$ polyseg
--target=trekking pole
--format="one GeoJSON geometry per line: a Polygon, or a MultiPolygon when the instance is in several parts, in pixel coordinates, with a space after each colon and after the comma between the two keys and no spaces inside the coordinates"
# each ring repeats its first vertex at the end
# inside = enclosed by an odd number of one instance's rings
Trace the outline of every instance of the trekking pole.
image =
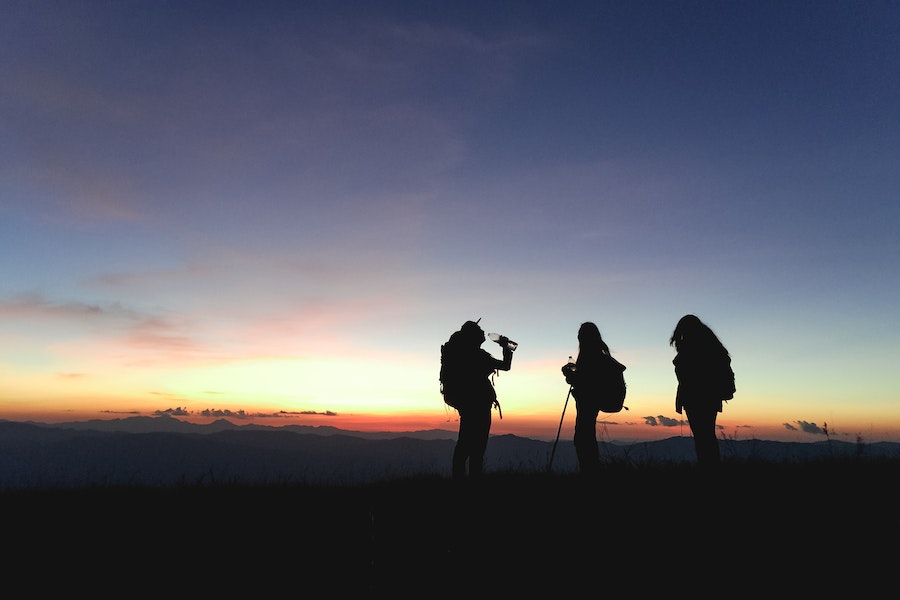
{"type": "Polygon", "coordinates": [[[547,470],[549,473],[552,469],[552,464],[556,449],[559,439],[563,422],[568,400],[571,394],[572,386],[570,386],[564,405],[561,417],[557,434],[556,439],[553,446],[548,464],[547,470]]]}

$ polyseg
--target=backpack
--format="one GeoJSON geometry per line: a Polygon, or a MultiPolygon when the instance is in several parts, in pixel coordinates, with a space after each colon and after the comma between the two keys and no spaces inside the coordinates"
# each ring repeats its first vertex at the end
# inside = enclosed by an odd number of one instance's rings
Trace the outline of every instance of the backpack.
{"type": "MultiPolygon", "coordinates": [[[[601,378],[603,385],[597,389],[592,387],[588,390],[595,395],[595,399],[601,411],[607,413],[617,413],[623,409],[628,410],[624,403],[626,396],[627,388],[624,376],[625,366],[609,355],[606,367],[607,372],[601,378]]],[[[578,400],[580,390],[576,385],[572,390],[572,395],[578,400]]]]}
{"type": "Polygon", "coordinates": [[[719,384],[720,386],[722,401],[732,400],[736,391],[735,379],[735,375],[729,361],[729,363],[723,367],[721,371],[719,384]]]}
{"type": "Polygon", "coordinates": [[[608,413],[615,413],[619,412],[624,408],[628,410],[624,405],[627,389],[624,374],[626,367],[610,356],[609,374],[605,378],[607,383],[599,399],[600,411],[608,413]]]}
{"type": "Polygon", "coordinates": [[[446,405],[458,410],[464,398],[462,390],[464,386],[458,348],[458,331],[453,333],[448,341],[440,346],[440,371],[439,376],[440,392],[446,405]]]}

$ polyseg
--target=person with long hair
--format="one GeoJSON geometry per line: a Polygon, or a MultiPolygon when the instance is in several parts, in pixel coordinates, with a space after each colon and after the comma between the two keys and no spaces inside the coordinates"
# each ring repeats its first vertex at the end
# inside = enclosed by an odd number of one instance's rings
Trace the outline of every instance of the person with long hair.
{"type": "Polygon", "coordinates": [[[677,413],[686,415],[693,438],[698,465],[703,468],[715,468],[721,462],[719,443],[716,433],[717,414],[723,411],[723,401],[732,399],[735,389],[730,354],[711,328],[694,315],[688,313],[679,320],[669,340],[670,346],[674,347],[677,353],[673,360],[677,383],[675,408],[677,413]]]}
{"type": "Polygon", "coordinates": [[[591,475],[597,472],[600,463],[596,424],[601,407],[600,400],[603,394],[614,393],[610,390],[626,367],[613,358],[607,344],[603,339],[598,326],[592,322],[585,322],[580,325],[577,336],[579,344],[576,360],[563,366],[562,371],[571,388],[570,392],[576,403],[576,414],[574,434],[574,443],[580,474],[591,475]]]}

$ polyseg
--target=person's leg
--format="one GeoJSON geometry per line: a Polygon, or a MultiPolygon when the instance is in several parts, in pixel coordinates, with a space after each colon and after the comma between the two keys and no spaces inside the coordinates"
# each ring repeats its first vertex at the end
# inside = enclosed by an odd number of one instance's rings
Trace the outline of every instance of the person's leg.
{"type": "Polygon", "coordinates": [[[467,461],[471,454],[471,439],[472,435],[471,431],[470,420],[460,412],[460,422],[457,441],[455,446],[452,459],[452,479],[465,479],[467,472],[467,461]]]}
{"type": "Polygon", "coordinates": [[[595,472],[599,465],[599,449],[596,434],[596,421],[598,412],[587,410],[576,405],[576,414],[574,440],[574,444],[579,465],[580,473],[586,474],[595,472]]]}
{"type": "Polygon", "coordinates": [[[489,404],[486,409],[480,410],[472,416],[475,421],[470,421],[471,429],[471,438],[469,462],[469,475],[473,478],[477,478],[481,476],[483,472],[483,465],[491,427],[491,408],[489,404]]]}
{"type": "Polygon", "coordinates": [[[464,479],[466,475],[466,466],[467,454],[460,441],[458,440],[453,452],[452,463],[452,479],[464,479]]]}
{"type": "Polygon", "coordinates": [[[686,409],[687,418],[693,437],[698,464],[702,467],[716,467],[720,462],[720,452],[715,426],[718,412],[716,410],[698,409],[686,409]]]}

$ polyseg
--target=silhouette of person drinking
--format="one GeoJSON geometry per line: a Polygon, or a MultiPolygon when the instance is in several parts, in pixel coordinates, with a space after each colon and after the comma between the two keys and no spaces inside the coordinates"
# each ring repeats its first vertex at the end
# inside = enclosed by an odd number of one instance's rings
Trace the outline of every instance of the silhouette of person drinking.
{"type": "Polygon", "coordinates": [[[453,403],[460,416],[458,435],[452,458],[452,478],[456,480],[480,478],[483,472],[483,464],[492,422],[492,408],[499,405],[491,376],[497,371],[510,371],[513,351],[508,344],[508,339],[501,337],[499,341],[502,348],[502,359],[498,359],[480,347],[486,339],[484,332],[478,321],[466,321],[459,330],[452,335],[448,343],[453,345],[452,353],[458,374],[458,380],[453,391],[454,397],[453,403]]]}
{"type": "Polygon", "coordinates": [[[735,390],[730,354],[713,331],[695,315],[687,314],[679,320],[670,338],[670,345],[674,347],[677,353],[673,360],[677,380],[676,413],[685,413],[694,439],[696,458],[700,467],[706,469],[716,468],[721,462],[719,443],[716,434],[716,421],[718,413],[722,412],[722,402],[732,398],[735,390]]]}
{"type": "Polygon", "coordinates": [[[597,325],[592,322],[585,322],[580,325],[577,336],[579,344],[578,354],[575,363],[569,362],[561,368],[566,380],[571,386],[571,392],[576,404],[576,414],[574,436],[574,444],[579,467],[579,472],[583,475],[591,475],[597,472],[600,463],[598,442],[596,432],[596,422],[601,409],[600,398],[610,389],[612,381],[616,379],[618,374],[625,370],[625,366],[612,357],[608,345],[604,341],[597,325]]]}

